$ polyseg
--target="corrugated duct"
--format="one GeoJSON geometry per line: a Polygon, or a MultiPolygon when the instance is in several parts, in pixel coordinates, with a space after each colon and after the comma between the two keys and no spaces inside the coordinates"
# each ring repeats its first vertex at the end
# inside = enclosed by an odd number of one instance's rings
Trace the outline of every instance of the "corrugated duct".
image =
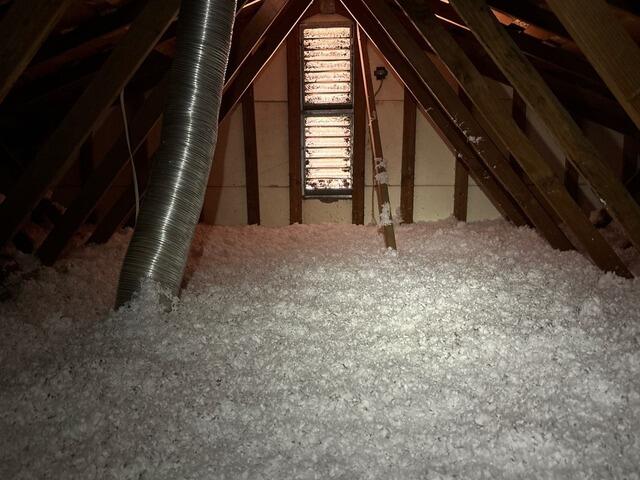
{"type": "Polygon", "coordinates": [[[115,307],[121,306],[132,298],[145,279],[153,280],[173,295],[178,295],[189,250],[202,207],[217,138],[218,117],[229,54],[236,6],[236,0],[183,0],[179,16],[176,55],[172,68],[168,98],[163,118],[162,141],[155,160],[148,187],[120,275],[115,307]]]}

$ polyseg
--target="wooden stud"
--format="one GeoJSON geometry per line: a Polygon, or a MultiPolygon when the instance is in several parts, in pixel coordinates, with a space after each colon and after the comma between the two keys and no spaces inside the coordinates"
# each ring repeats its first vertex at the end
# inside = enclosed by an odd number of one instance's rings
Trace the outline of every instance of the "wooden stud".
{"type": "Polygon", "coordinates": [[[366,99],[365,98],[362,71],[358,68],[354,68],[354,116],[353,139],[353,158],[352,163],[353,167],[352,202],[352,223],[360,225],[364,224],[365,185],[365,158],[367,127],[366,99]]]}
{"type": "Polygon", "coordinates": [[[0,79],[0,103],[2,102],[12,87],[34,56],[44,41],[72,2],[72,0],[34,0],[30,1],[15,1],[0,22],[0,79]]]}
{"type": "Polygon", "coordinates": [[[299,33],[296,28],[287,39],[287,73],[288,95],[288,107],[289,183],[290,224],[302,223],[302,163],[301,156],[302,152],[301,125],[301,81],[300,58],[300,46],[299,33]]]}
{"type": "Polygon", "coordinates": [[[176,16],[180,0],[151,0],[136,20],[127,34],[111,54],[105,63],[62,122],[36,156],[18,182],[15,188],[0,207],[0,245],[2,245],[16,233],[31,211],[48,190],[61,178],[72,163],[79,148],[95,127],[101,123],[111,105],[166,29],[176,16]]]}
{"type": "Polygon", "coordinates": [[[455,167],[454,201],[453,216],[459,221],[467,222],[468,195],[468,171],[464,163],[460,158],[456,158],[455,167]]]}
{"type": "Polygon", "coordinates": [[[602,0],[548,0],[548,5],[560,20],[576,43],[618,100],[634,123],[640,129],[640,48],[618,20],[611,8],[602,0]]]}
{"type": "Polygon", "coordinates": [[[367,110],[372,153],[374,165],[375,178],[373,179],[376,190],[376,194],[384,239],[386,248],[397,249],[388,190],[388,176],[384,159],[373,87],[371,78],[366,36],[362,30],[357,28],[357,37],[360,66],[364,82],[364,90],[367,106],[367,110]]]}
{"type": "Polygon", "coordinates": [[[401,210],[403,223],[413,223],[414,184],[415,170],[416,128],[416,123],[417,111],[416,102],[407,88],[404,88],[403,116],[402,156],[401,169],[401,210]]]}
{"type": "Polygon", "coordinates": [[[627,277],[631,276],[628,269],[616,253],[589,221],[567,192],[544,159],[533,146],[530,141],[514,122],[508,109],[493,100],[490,88],[485,79],[433,15],[415,16],[408,1],[401,1],[406,10],[410,14],[415,25],[444,62],[486,120],[496,136],[506,145],[529,177],[539,189],[559,216],[573,233],[580,245],[600,268],[606,271],[612,271],[627,277]]]}
{"type": "Polygon", "coordinates": [[[371,38],[375,39],[374,43],[389,63],[391,67],[416,99],[423,115],[432,122],[442,139],[456,156],[463,161],[482,190],[492,202],[498,211],[508,220],[519,226],[527,225],[527,218],[501,184],[496,181],[494,173],[485,166],[462,133],[448,116],[444,112],[431,93],[426,87],[408,61],[398,52],[377,21],[360,3],[349,3],[349,10],[351,15],[371,38]]]}
{"type": "Polygon", "coordinates": [[[253,86],[250,86],[242,100],[243,127],[245,165],[245,180],[247,211],[247,223],[250,225],[260,225],[260,209],[258,167],[255,116],[255,110],[253,90],[253,86]]]}
{"type": "MultiPolygon", "coordinates": [[[[359,0],[343,1],[351,9],[364,6],[377,20],[403,55],[407,58],[425,86],[429,88],[441,107],[464,135],[468,144],[473,148],[514,198],[543,236],[556,248],[565,249],[571,248],[571,244],[549,215],[539,203],[509,164],[507,159],[493,143],[489,136],[466,108],[437,68],[424,53],[387,4],[380,0],[372,0],[365,3],[359,0]]],[[[360,8],[358,16],[367,14],[360,8]]]]}
{"type": "MultiPolygon", "coordinates": [[[[454,176],[455,176],[454,185],[454,201],[453,216],[459,221],[467,221],[468,199],[468,172],[463,161],[456,156],[454,176]]],[[[473,108],[472,103],[463,90],[459,90],[458,94],[464,106],[473,114],[473,108]]]]}

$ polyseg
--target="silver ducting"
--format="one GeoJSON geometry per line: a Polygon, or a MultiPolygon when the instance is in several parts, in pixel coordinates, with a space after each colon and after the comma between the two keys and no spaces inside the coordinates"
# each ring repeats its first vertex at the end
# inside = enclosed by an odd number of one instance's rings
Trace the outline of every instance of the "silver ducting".
{"type": "Polygon", "coordinates": [[[120,276],[116,301],[117,308],[131,299],[144,280],[151,279],[173,295],[178,294],[195,228],[201,211],[217,138],[218,117],[230,47],[236,4],[236,0],[182,0],[179,18],[176,55],[172,68],[168,98],[163,119],[161,146],[157,153],[147,190],[120,276]]]}

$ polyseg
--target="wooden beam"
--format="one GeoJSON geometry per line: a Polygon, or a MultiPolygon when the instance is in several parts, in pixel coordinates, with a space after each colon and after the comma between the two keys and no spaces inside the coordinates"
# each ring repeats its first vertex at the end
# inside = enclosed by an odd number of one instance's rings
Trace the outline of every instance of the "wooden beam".
{"type": "Polygon", "coordinates": [[[297,0],[288,2],[285,8],[281,10],[276,19],[270,24],[257,49],[253,51],[239,69],[229,79],[225,84],[223,97],[220,110],[220,117],[224,118],[232,109],[265,66],[300,20],[311,5],[310,1],[297,0]]]}
{"type": "MultiPolygon", "coordinates": [[[[71,237],[86,220],[106,194],[119,174],[129,162],[129,155],[125,135],[122,133],[111,147],[96,169],[83,186],[79,194],[39,248],[37,254],[43,263],[47,265],[52,265],[62,252],[71,237]]],[[[168,84],[168,74],[166,74],[141,107],[130,119],[129,125],[132,151],[136,152],[143,144],[150,130],[157,124],[161,117],[168,84]]]]}
{"type": "Polygon", "coordinates": [[[451,0],[452,4],[469,25],[473,27],[473,32],[525,101],[535,109],[555,137],[574,166],[597,194],[608,211],[624,228],[630,241],[640,250],[640,208],[606,164],[569,114],[562,106],[538,73],[522,54],[497,21],[483,0],[451,0]]]}
{"type": "Polygon", "coordinates": [[[177,14],[179,4],[179,0],[151,0],[136,20],[127,34],[115,49],[99,72],[46,143],[18,182],[15,189],[0,206],[0,245],[4,244],[19,228],[43,195],[62,177],[73,161],[75,154],[91,132],[104,118],[109,107],[114,101],[177,14]]]}
{"type": "Polygon", "coordinates": [[[401,167],[401,199],[400,203],[403,223],[413,223],[414,184],[415,170],[416,128],[416,123],[417,111],[416,102],[409,90],[405,87],[404,91],[403,112],[402,158],[401,167]]]}
{"type": "Polygon", "coordinates": [[[468,195],[468,171],[464,163],[460,158],[456,158],[455,167],[454,201],[453,216],[459,221],[467,222],[468,195]]]}
{"type": "Polygon", "coordinates": [[[441,138],[454,154],[463,161],[482,190],[492,202],[498,211],[508,220],[519,226],[527,225],[527,218],[511,197],[496,179],[493,171],[487,168],[477,154],[471,147],[466,138],[450,118],[445,113],[409,63],[394,46],[379,23],[361,3],[351,2],[349,6],[349,12],[369,37],[375,39],[374,43],[389,63],[392,68],[417,101],[423,115],[430,120],[441,138]]]}
{"type": "Polygon", "coordinates": [[[364,86],[362,72],[360,68],[354,68],[354,119],[353,142],[353,152],[352,169],[353,173],[352,186],[352,223],[360,225],[364,224],[365,185],[365,158],[367,126],[366,100],[364,94],[364,86]]]}
{"type": "Polygon", "coordinates": [[[300,45],[299,33],[297,29],[292,31],[287,39],[287,73],[288,95],[288,134],[289,156],[289,215],[291,224],[302,223],[302,181],[301,110],[301,90],[300,45]]]}
{"type": "MultiPolygon", "coordinates": [[[[468,204],[468,171],[462,159],[456,155],[454,177],[454,197],[453,216],[459,221],[467,222],[468,204]]],[[[459,96],[466,108],[473,113],[472,110],[472,103],[466,94],[461,90],[459,90],[459,96]]]]}
{"type": "MultiPolygon", "coordinates": [[[[287,4],[287,0],[264,0],[258,10],[244,28],[234,32],[234,40],[230,56],[229,69],[229,73],[237,72],[244,62],[249,56],[251,52],[257,48],[265,34],[287,4]]],[[[232,76],[227,79],[231,80],[232,76]]]]}
{"type": "Polygon", "coordinates": [[[618,20],[609,6],[602,0],[548,0],[548,4],[571,35],[573,39],[611,90],[638,128],[640,128],[640,48],[618,20]]]}
{"type": "Polygon", "coordinates": [[[374,181],[381,225],[386,248],[397,249],[388,190],[388,175],[384,159],[373,86],[370,71],[370,65],[367,47],[367,39],[363,31],[358,27],[357,36],[359,59],[359,66],[362,73],[366,103],[372,154],[374,165],[374,181]]]}
{"type": "Polygon", "coordinates": [[[257,148],[256,137],[255,110],[253,90],[252,85],[245,94],[242,100],[243,126],[245,169],[246,204],[247,208],[247,223],[250,225],[260,225],[260,210],[257,148]]]}
{"type": "MultiPolygon", "coordinates": [[[[582,247],[599,267],[606,271],[613,271],[624,276],[630,276],[628,269],[612,248],[596,230],[573,200],[547,163],[512,119],[510,110],[494,100],[489,86],[484,78],[434,16],[429,14],[420,16],[413,12],[409,1],[400,0],[415,25],[444,62],[486,120],[494,134],[502,141],[517,160],[522,168],[573,234],[582,247]]],[[[486,6],[488,16],[492,15],[486,6]]]]}
{"type": "MultiPolygon", "coordinates": [[[[365,3],[359,0],[343,1],[348,7],[365,6],[383,27],[398,49],[411,64],[425,86],[430,90],[442,109],[464,135],[468,144],[484,161],[488,169],[492,171],[518,203],[543,236],[556,248],[567,249],[572,246],[563,233],[539,203],[509,164],[507,159],[493,143],[488,135],[464,105],[438,69],[424,53],[386,3],[380,0],[372,0],[365,3]]],[[[357,14],[364,15],[364,11],[357,14]]]]}
{"type": "MultiPolygon", "coordinates": [[[[40,255],[44,262],[53,263],[58,257],[73,234],[85,220],[108,190],[120,171],[127,164],[128,156],[124,135],[121,135],[92,177],[83,188],[79,196],[67,211],[60,225],[53,230],[42,245],[40,255]]],[[[146,101],[140,112],[136,114],[130,126],[132,143],[140,145],[151,128],[160,120],[166,89],[166,77],[161,88],[156,88],[151,96],[146,101]]],[[[221,108],[219,122],[223,122],[239,100],[246,88],[236,85],[254,79],[265,65],[260,60],[252,59],[226,81],[222,104],[226,107],[221,108]]],[[[291,23],[299,12],[299,3],[296,9],[289,8],[288,13],[281,12],[278,22],[270,28],[270,38],[279,37],[283,32],[292,27],[291,23]]],[[[114,225],[113,215],[124,217],[126,208],[133,208],[131,203],[128,207],[120,206],[111,213],[111,219],[104,220],[106,226],[99,228],[97,236],[105,235],[118,227],[119,223],[114,225]]],[[[264,42],[256,53],[258,59],[270,58],[279,44],[275,41],[264,42]]],[[[120,203],[124,204],[131,195],[121,197],[120,203]]],[[[125,219],[119,218],[120,223],[125,219]]]]}
{"type": "Polygon", "coordinates": [[[72,0],[34,0],[30,1],[15,1],[0,22],[0,79],[0,103],[2,102],[18,78],[32,59],[44,41],[72,2],[72,0]]]}

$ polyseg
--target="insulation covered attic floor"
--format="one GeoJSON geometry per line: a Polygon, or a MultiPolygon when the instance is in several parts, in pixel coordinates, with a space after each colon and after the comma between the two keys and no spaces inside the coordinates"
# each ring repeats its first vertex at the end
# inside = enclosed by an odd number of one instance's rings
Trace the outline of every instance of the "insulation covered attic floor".
{"type": "Polygon", "coordinates": [[[640,283],[601,273],[575,252],[553,252],[531,229],[516,229],[501,221],[465,225],[447,221],[398,228],[399,253],[384,252],[374,227],[335,226],[247,227],[199,227],[185,291],[170,313],[160,311],[155,290],[148,285],[139,299],[117,313],[110,310],[128,233],[120,233],[107,246],[82,248],[53,268],[39,268],[29,256],[20,258],[22,279],[13,278],[16,298],[0,305],[0,479],[28,479],[379,478],[638,478],[640,463],[640,283]]]}

